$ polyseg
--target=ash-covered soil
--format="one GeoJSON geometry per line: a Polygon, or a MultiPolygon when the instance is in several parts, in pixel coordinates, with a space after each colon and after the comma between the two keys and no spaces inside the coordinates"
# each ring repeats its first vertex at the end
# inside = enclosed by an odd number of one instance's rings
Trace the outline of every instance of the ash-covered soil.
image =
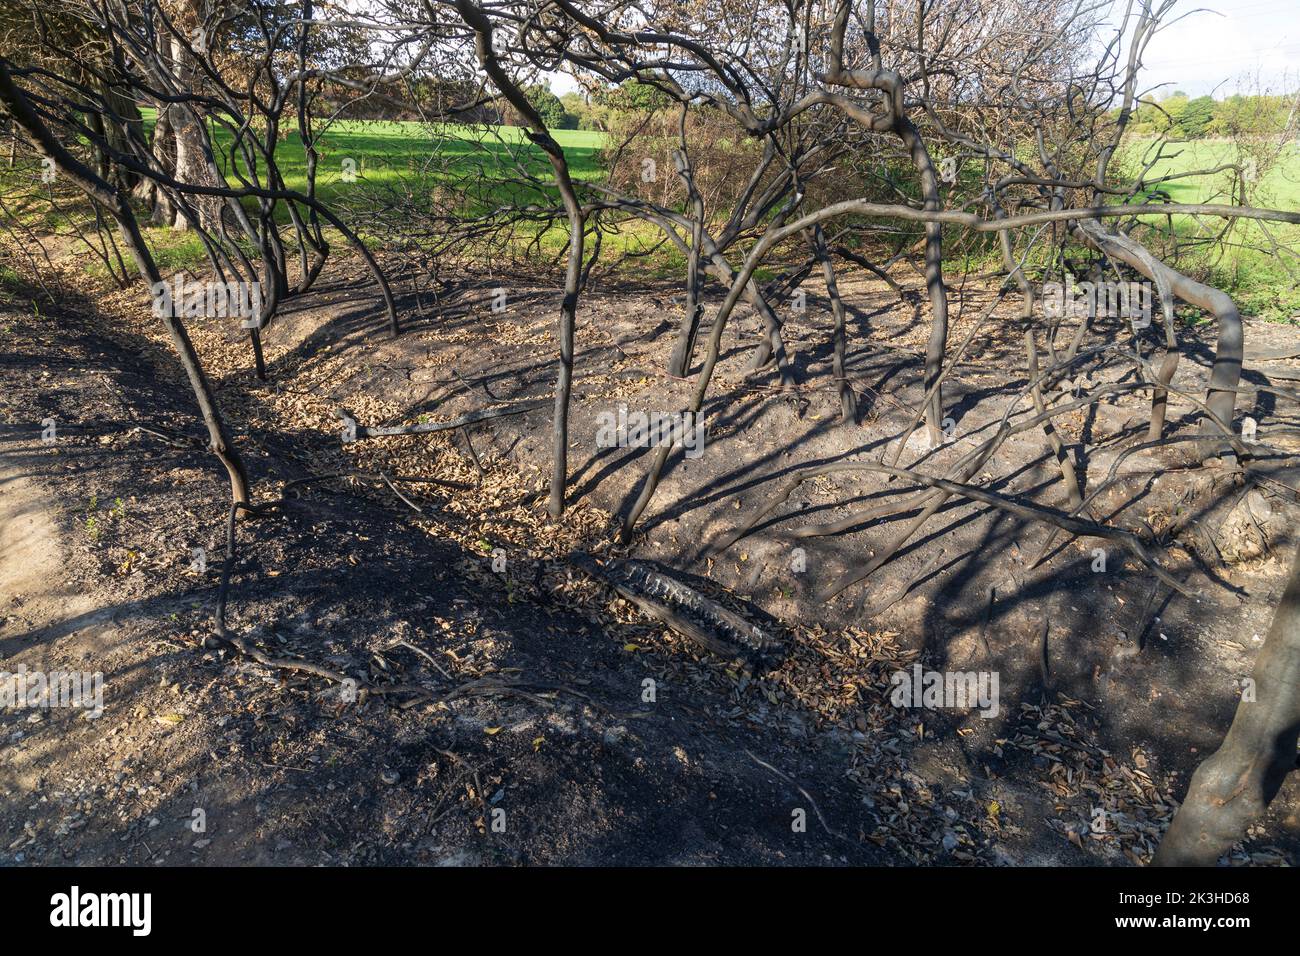
{"type": "MultiPolygon", "coordinates": [[[[227,625],[266,652],[347,673],[363,691],[242,659],[229,648],[205,646],[225,550],[226,482],[205,450],[189,392],[140,291],[33,306],[15,298],[0,311],[0,667],[103,671],[105,713],[89,721],[74,711],[0,711],[0,858],[7,863],[464,863],[1127,864],[1147,861],[1197,761],[1219,743],[1272,613],[1295,538],[1296,404],[1264,391],[1243,393],[1238,410],[1257,419],[1265,480],[1252,486],[1176,444],[1130,456],[1097,513],[1156,538],[1164,565],[1202,599],[1179,596],[1111,544],[1098,572],[1095,540],[1057,541],[1036,568],[1044,526],[953,500],[888,565],[825,603],[816,594],[884,546],[911,513],[852,526],[851,514],[898,491],[878,475],[808,481],[753,532],[719,553],[708,548],[762,509],[796,469],[843,459],[879,460],[919,402],[924,318],[878,282],[843,283],[851,314],[848,376],[859,396],[860,421],[844,425],[830,374],[829,311],[814,289],[786,329],[798,390],[783,393],[773,372],[745,375],[758,324],[746,315],[727,333],[699,459],[675,458],[629,549],[610,544],[649,463],[646,449],[597,447],[600,413],[680,409],[688,384],[662,374],[676,326],[671,290],[606,288],[583,299],[569,466],[574,504],[559,523],[545,516],[549,409],[437,434],[341,442],[340,407],[365,425],[412,424],[549,395],[556,294],[499,279],[405,299],[408,331],[389,341],[372,290],[332,262],[330,282],[291,305],[265,336],[270,382],[255,381],[247,342],[233,329],[201,323],[191,329],[264,501],[289,493],[279,515],[240,522],[227,625]],[[657,559],[707,596],[771,630],[786,651],[757,671],[712,656],[664,627],[567,560],[573,551],[657,559]],[[998,673],[999,714],[892,707],[890,675],[914,666],[998,673]],[[844,534],[797,537],[797,528],[839,520],[844,534]],[[493,289],[507,289],[507,310],[492,311],[493,289]],[[45,418],[59,427],[54,444],[40,441],[45,418]],[[417,684],[420,694],[363,692],[417,684]]],[[[938,450],[915,438],[902,458],[936,470],[984,437],[1027,381],[1017,303],[1005,302],[975,335],[946,392],[951,436],[938,450]]],[[[1090,488],[1145,431],[1144,400],[1133,394],[1059,421],[1090,488]]],[[[986,488],[1062,507],[1061,477],[1041,430],[1013,437],[980,477],[986,488]]],[[[1232,863],[1295,863],[1300,845],[1300,787],[1293,777],[1232,863]]],[[[1185,328],[1186,353],[1175,385],[1202,390],[1213,330],[1185,328]]],[[[992,300],[985,285],[954,300],[953,347],[992,300]]],[[[1248,349],[1294,345],[1296,328],[1250,322],[1248,349]]],[[[1247,364],[1246,384],[1285,384],[1293,359],[1247,364]]],[[[1194,405],[1171,395],[1170,431],[1192,428],[1194,405]]],[[[1084,389],[1108,379],[1099,365],[1069,384],[1084,389]]]]}

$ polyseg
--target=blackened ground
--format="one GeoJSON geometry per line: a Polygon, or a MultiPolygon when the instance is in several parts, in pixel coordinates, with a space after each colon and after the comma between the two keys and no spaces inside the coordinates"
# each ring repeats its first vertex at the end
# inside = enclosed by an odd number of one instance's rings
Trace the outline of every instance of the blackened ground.
{"type": "MultiPolygon", "coordinates": [[[[844,517],[846,488],[821,486],[799,493],[771,524],[715,560],[700,547],[744,518],[794,466],[877,449],[896,435],[917,395],[916,318],[877,289],[847,287],[855,322],[849,372],[872,398],[858,427],[835,428],[833,392],[792,402],[741,376],[752,328],[729,340],[704,459],[672,468],[631,553],[660,559],[734,609],[773,620],[788,654],[771,672],[748,673],[701,653],[563,562],[568,547],[602,548],[644,465],[643,451],[593,447],[594,415],[617,404],[673,406],[655,372],[672,327],[656,294],[621,290],[587,296],[571,458],[577,506],[557,525],[544,519],[536,476],[545,465],[547,412],[499,420],[469,433],[485,468],[479,476],[457,434],[339,445],[335,407],[349,406],[365,424],[411,421],[544,394],[552,375],[553,295],[514,294],[506,317],[486,313],[467,286],[463,314],[414,317],[406,336],[389,343],[368,287],[336,278],[288,309],[267,337],[271,384],[252,381],[245,342],[225,329],[192,330],[265,500],[290,480],[359,469],[369,478],[301,485],[281,517],[241,522],[229,626],[271,654],[325,665],[366,684],[420,683],[446,701],[361,697],[321,679],[268,670],[205,646],[224,548],[226,482],[203,447],[190,396],[147,308],[63,297],[58,310],[14,300],[0,318],[0,448],[6,524],[0,528],[0,655],[3,665],[104,671],[106,714],[93,722],[68,712],[0,714],[0,855],[6,862],[389,863],[1145,863],[1191,770],[1225,730],[1280,578],[1269,552],[1218,569],[1188,554],[1179,573],[1223,578],[1237,606],[1145,603],[1152,581],[1133,564],[1094,575],[1087,545],[1075,544],[1031,575],[1023,567],[1042,530],[956,503],[868,588],[821,607],[811,594],[876,545],[877,528],[808,545],[808,574],[792,579],[781,523],[844,517]],[[890,675],[919,661],[933,669],[997,670],[1004,704],[996,718],[891,707],[890,675]],[[937,546],[947,553],[880,621],[860,613],[917,572],[937,546]],[[396,478],[429,475],[474,487],[404,484],[406,504],[374,477],[381,471],[396,478]],[[516,693],[453,697],[486,681],[516,693]],[[54,445],[39,441],[45,418],[59,427],[54,445]],[[1049,620],[1045,668],[1039,629],[1049,620]]],[[[981,431],[1018,386],[1013,327],[977,340],[978,359],[954,374],[950,393],[962,440],[981,431]]],[[[1294,778],[1233,862],[1295,861],[1300,827],[1294,778]]],[[[1009,445],[1014,473],[994,486],[1052,499],[1060,488],[1040,435],[1009,445]]],[[[1137,431],[1141,408],[1108,405],[1067,429],[1103,449],[1093,474],[1137,431]]],[[[1199,500],[1233,506],[1204,518],[1216,527],[1273,528],[1275,550],[1288,547],[1287,512],[1241,514],[1242,503],[1201,473],[1199,500]]],[[[803,381],[816,382],[829,355],[814,316],[787,329],[803,381]]],[[[1158,460],[1137,501],[1157,527],[1177,508],[1180,483],[1158,474],[1179,462],[1158,460]]],[[[1206,349],[1192,331],[1183,375],[1196,376],[1206,349]]],[[[867,482],[847,490],[859,507],[890,491],[867,482]]]]}
{"type": "MultiPolygon", "coordinates": [[[[884,862],[890,855],[858,833],[861,805],[816,741],[766,728],[716,726],[708,713],[725,707],[722,685],[675,686],[652,661],[575,614],[503,598],[455,569],[461,550],[409,527],[403,515],[359,492],[305,492],[284,517],[242,522],[229,625],[277,654],[319,662],[375,682],[416,682],[445,691],[491,674],[553,688],[526,697],[484,696],[406,708],[372,697],[356,705],[335,684],[270,671],[204,646],[223,550],[225,483],[202,448],[189,397],[164,354],[145,341],[115,336],[85,303],[33,314],[3,311],[2,451],[6,584],[0,634],[3,669],[103,671],[105,710],[97,720],[72,711],[0,711],[0,850],[6,863],[835,863],[884,862]],[[746,749],[789,774],[809,796],[752,760],[746,749]],[[818,821],[815,807],[853,836],[830,837],[818,821]],[[654,703],[643,701],[643,681],[653,676],[659,683],[654,703]],[[39,440],[46,417],[56,420],[56,442],[39,440]],[[45,569],[37,582],[18,575],[35,562],[45,569]],[[206,571],[190,570],[196,547],[205,551],[206,571]],[[791,826],[798,809],[806,811],[806,829],[791,826]]],[[[272,448],[289,475],[296,449],[292,435],[247,433],[240,441],[272,448]]]]}

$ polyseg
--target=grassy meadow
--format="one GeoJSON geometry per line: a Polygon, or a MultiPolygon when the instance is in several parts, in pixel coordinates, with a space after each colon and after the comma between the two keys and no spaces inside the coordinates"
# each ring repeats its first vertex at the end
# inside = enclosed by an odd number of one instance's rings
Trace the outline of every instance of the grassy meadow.
{"type": "MultiPolygon", "coordinates": [[[[403,194],[413,209],[439,189],[450,190],[467,213],[481,213],[506,203],[554,205],[556,194],[527,183],[523,171],[548,183],[552,174],[545,153],[527,139],[521,127],[497,127],[410,122],[341,120],[318,125],[317,192],[324,203],[338,208],[388,190],[403,194]]],[[[1172,265],[1231,292],[1245,312],[1275,320],[1300,316],[1300,292],[1283,259],[1267,249],[1272,239],[1289,248],[1300,248],[1300,227],[1243,221],[1236,224],[1227,244],[1188,245],[1172,265]]],[[[1219,139],[1165,144],[1163,158],[1147,172],[1147,179],[1243,161],[1234,144],[1219,139]]],[[[1300,145],[1293,144],[1251,186],[1250,200],[1254,205],[1288,209],[1300,208],[1300,145]]],[[[580,181],[596,181],[604,177],[604,133],[561,129],[553,134],[567,155],[572,175],[580,181]]],[[[202,242],[191,233],[151,226],[145,233],[165,271],[201,265],[205,258],[202,242]]],[[[1174,180],[1160,187],[1176,203],[1231,202],[1233,173],[1229,171],[1174,180]]],[[[289,189],[306,191],[305,152],[295,129],[283,135],[276,149],[277,161],[289,189]]],[[[638,222],[605,239],[607,253],[641,251],[661,240],[656,228],[638,222]]],[[[663,243],[650,256],[634,260],[652,276],[679,276],[684,265],[676,248],[663,243]]],[[[1151,141],[1136,139],[1126,142],[1118,158],[1123,176],[1136,176],[1145,166],[1151,141]]],[[[1184,216],[1173,218],[1173,227],[1186,239],[1212,235],[1221,222],[1184,216]]],[[[545,250],[560,251],[567,240],[567,231],[557,223],[539,237],[545,250]]],[[[220,164],[228,176],[230,132],[213,130],[220,164]]],[[[1164,217],[1149,217],[1153,226],[1169,226],[1164,217]]],[[[277,216],[287,226],[287,210],[282,203],[277,216]]],[[[385,237],[366,235],[367,240],[381,246],[385,237]]]]}
{"type": "MultiPolygon", "coordinates": [[[[1300,227],[1244,220],[1237,223],[1227,246],[1195,249],[1175,263],[1179,267],[1233,293],[1244,312],[1271,319],[1286,319],[1300,316],[1300,290],[1286,263],[1270,249],[1273,243],[1293,249],[1300,248],[1300,227]]],[[[1300,144],[1291,144],[1270,168],[1262,169],[1255,182],[1249,184],[1248,201],[1254,206],[1290,210],[1300,209],[1300,144]]],[[[1202,140],[1165,145],[1163,158],[1152,167],[1147,179],[1245,162],[1234,143],[1222,140],[1202,140]]],[[[1234,170],[1225,170],[1214,174],[1173,180],[1161,187],[1175,203],[1230,203],[1233,198],[1234,170]]],[[[1186,238],[1213,235],[1221,225],[1220,220],[1173,216],[1173,226],[1186,238]]],[[[1130,170],[1140,172],[1149,141],[1129,142],[1124,158],[1130,170]]],[[[1300,265],[1291,261],[1291,270],[1300,265]]]]}
{"type": "MultiPolygon", "coordinates": [[[[480,175],[486,180],[504,180],[517,175],[521,168],[534,175],[549,176],[550,164],[541,148],[528,141],[521,127],[505,126],[433,125],[416,122],[343,120],[330,123],[317,138],[318,165],[317,186],[320,197],[327,205],[353,184],[344,177],[349,167],[359,181],[376,185],[393,184],[412,177],[454,181],[462,177],[480,175]]],[[[601,158],[603,135],[595,131],[559,130],[552,134],[566,154],[574,179],[592,180],[602,175],[601,158]]],[[[289,189],[306,190],[306,156],[296,129],[283,137],[276,149],[277,161],[289,189]]],[[[217,149],[227,150],[232,137],[227,130],[214,131],[217,149]]],[[[219,158],[228,161],[228,151],[219,158]]]]}

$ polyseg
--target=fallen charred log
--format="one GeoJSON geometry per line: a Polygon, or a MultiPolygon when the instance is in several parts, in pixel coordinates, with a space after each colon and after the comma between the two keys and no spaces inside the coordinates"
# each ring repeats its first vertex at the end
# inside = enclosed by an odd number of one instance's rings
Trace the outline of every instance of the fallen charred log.
{"type": "Polygon", "coordinates": [[[576,552],[568,558],[572,564],[589,574],[606,582],[622,596],[678,633],[713,653],[729,659],[741,659],[749,666],[760,668],[771,666],[782,656],[780,643],[768,632],[671,576],[659,565],[650,561],[612,559],[601,563],[585,553],[576,552]]]}

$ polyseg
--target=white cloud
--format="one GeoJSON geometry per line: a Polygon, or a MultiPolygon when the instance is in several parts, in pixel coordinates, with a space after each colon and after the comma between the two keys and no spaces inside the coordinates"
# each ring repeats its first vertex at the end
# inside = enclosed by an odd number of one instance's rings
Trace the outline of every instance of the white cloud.
{"type": "MultiPolygon", "coordinates": [[[[1268,86],[1294,88],[1296,84],[1296,65],[1300,58],[1300,4],[1295,0],[1224,0],[1214,6],[1218,12],[1203,10],[1191,14],[1161,31],[1151,42],[1144,58],[1143,86],[1167,83],[1166,92],[1178,87],[1194,96],[1214,92],[1220,96],[1235,92],[1244,80],[1249,84],[1256,75],[1268,86]]],[[[1196,9],[1193,4],[1180,4],[1185,9],[1196,9]]]]}

